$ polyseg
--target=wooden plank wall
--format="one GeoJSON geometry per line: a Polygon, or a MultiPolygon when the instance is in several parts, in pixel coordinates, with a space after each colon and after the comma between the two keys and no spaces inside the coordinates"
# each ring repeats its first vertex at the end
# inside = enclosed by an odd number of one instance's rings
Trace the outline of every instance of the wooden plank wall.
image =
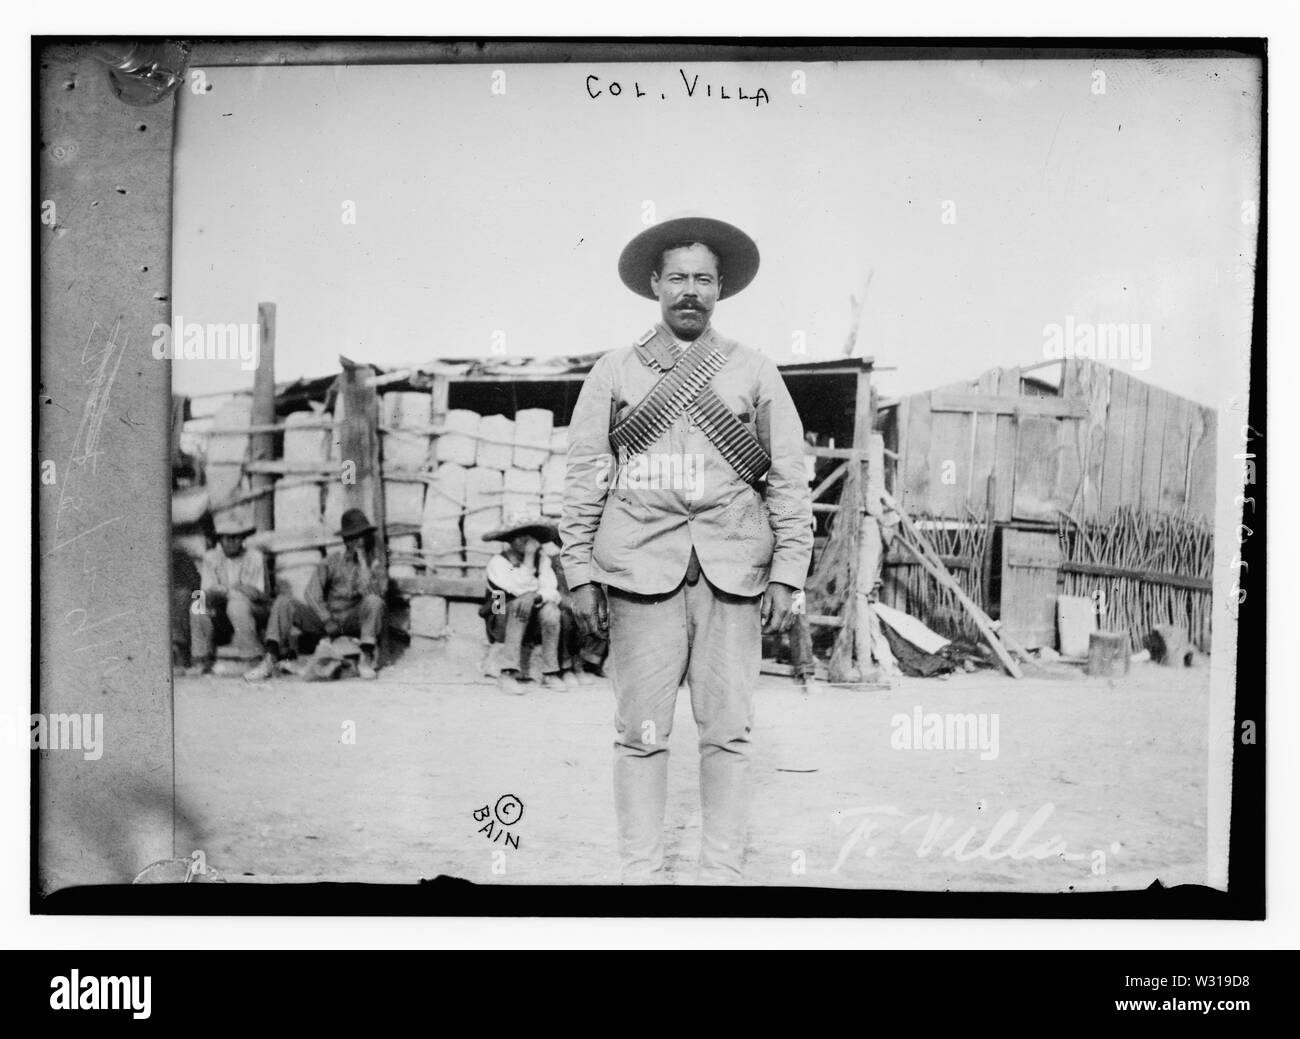
{"type": "MultiPolygon", "coordinates": [[[[1037,521],[1055,521],[1058,501],[1061,451],[1059,441],[1061,420],[1045,417],[1025,416],[1019,419],[1012,513],[1014,519],[1037,521]]],[[[1077,425],[1076,421],[1070,420],[1069,425],[1077,425]]]]}
{"type": "MultiPolygon", "coordinates": [[[[985,515],[992,505],[989,499],[989,476],[994,472],[997,444],[998,417],[994,414],[975,414],[973,418],[973,442],[971,454],[969,505],[977,515],[985,515]]],[[[998,393],[998,374],[996,369],[982,374],[978,384],[979,392],[992,395],[998,393]]],[[[996,496],[996,486],[993,490],[996,496]]]]}
{"type": "MultiPolygon", "coordinates": [[[[1064,365],[1061,384],[1067,399],[1083,403],[1087,414],[1074,418],[932,410],[930,392],[903,397],[896,410],[900,483],[896,493],[909,513],[962,517],[991,513],[997,522],[1054,519],[1056,509],[1066,509],[1078,517],[1103,515],[1124,503],[1163,513],[1187,510],[1213,518],[1216,420],[1213,412],[1106,365],[1076,359],[1064,365]]],[[[947,386],[934,393],[1019,396],[1021,370],[993,369],[970,382],[947,386]]]]}
{"type": "MultiPolygon", "coordinates": [[[[993,506],[994,520],[1006,521],[1011,519],[1014,490],[1014,477],[1017,437],[1018,430],[1013,415],[996,415],[996,424],[994,477],[995,487],[993,506]]],[[[998,370],[999,382],[996,392],[1000,395],[1018,395],[1021,375],[1019,368],[998,370]]]]}
{"type": "Polygon", "coordinates": [[[1102,477],[1107,437],[1107,416],[1110,400],[1110,370],[1101,365],[1067,365],[1066,390],[1076,392],[1088,407],[1088,417],[1077,426],[1074,446],[1080,458],[1079,473],[1080,483],[1069,500],[1069,509],[1078,516],[1099,514],[1102,484],[1102,477]]]}
{"type": "Polygon", "coordinates": [[[934,478],[931,463],[931,413],[928,394],[919,394],[909,398],[905,426],[900,428],[900,435],[905,436],[906,451],[901,461],[901,469],[904,487],[908,496],[906,508],[910,513],[922,509],[932,500],[931,496],[938,481],[934,478]]]}
{"type": "Polygon", "coordinates": [[[1214,515],[1216,470],[1217,417],[1212,409],[1192,408],[1190,463],[1188,477],[1189,498],[1188,503],[1189,511],[1200,514],[1212,520],[1214,515]]]}
{"type": "Polygon", "coordinates": [[[1143,500],[1147,507],[1163,512],[1174,512],[1186,505],[1188,498],[1186,483],[1187,479],[1191,430],[1189,401],[1170,396],[1164,428],[1164,440],[1161,458],[1158,496],[1159,506],[1155,506],[1150,498],[1144,496],[1143,500]]]}

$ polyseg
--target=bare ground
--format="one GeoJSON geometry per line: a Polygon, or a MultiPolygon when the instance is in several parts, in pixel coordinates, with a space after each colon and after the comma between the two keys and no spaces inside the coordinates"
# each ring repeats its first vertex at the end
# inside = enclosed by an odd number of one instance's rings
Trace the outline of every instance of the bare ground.
{"type": "MultiPolygon", "coordinates": [[[[1014,681],[989,672],[938,679],[901,679],[888,691],[824,687],[809,697],[787,679],[765,677],[758,691],[753,796],[746,883],[924,890],[1086,891],[1205,881],[1208,668],[1177,671],[1142,663],[1125,679],[1088,679],[1078,673],[1014,681]],[[920,705],[927,712],[998,715],[998,757],[983,761],[978,750],[901,750],[891,747],[891,719],[920,705]]],[[[422,641],[374,682],[307,683],[283,678],[255,687],[227,677],[176,680],[176,773],[181,837],[232,880],[353,880],[402,884],[446,873],[482,883],[605,884],[618,882],[611,781],[613,704],[607,681],[573,692],[505,696],[477,673],[482,650],[478,637],[462,635],[446,641],[422,641]],[[511,793],[525,806],[517,823],[485,833],[474,813],[511,793]]],[[[671,744],[668,837],[670,879],[689,884],[699,843],[698,759],[687,691],[681,691],[671,744]]]]}

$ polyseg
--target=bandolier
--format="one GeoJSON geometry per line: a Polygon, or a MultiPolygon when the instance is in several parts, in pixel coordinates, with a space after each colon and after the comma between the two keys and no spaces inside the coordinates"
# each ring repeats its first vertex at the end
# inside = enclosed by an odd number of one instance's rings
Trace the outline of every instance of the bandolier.
{"type": "Polygon", "coordinates": [[[629,460],[649,450],[682,414],[688,414],[742,479],[757,488],[770,467],[772,459],[758,439],[718,396],[708,383],[727,364],[727,355],[702,336],[677,358],[665,358],[660,350],[648,363],[661,377],[646,397],[609,431],[610,445],[623,461],[629,460]]]}

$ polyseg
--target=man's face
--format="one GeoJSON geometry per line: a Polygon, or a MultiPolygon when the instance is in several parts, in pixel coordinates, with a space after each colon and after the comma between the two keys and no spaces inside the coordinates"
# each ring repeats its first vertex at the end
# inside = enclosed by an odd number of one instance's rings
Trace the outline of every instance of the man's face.
{"type": "Polygon", "coordinates": [[[537,548],[540,543],[530,535],[523,534],[511,539],[510,544],[512,551],[517,555],[521,557],[526,557],[529,553],[537,548]]]}
{"type": "Polygon", "coordinates": [[[721,281],[715,256],[705,245],[696,244],[667,251],[664,256],[661,270],[651,275],[651,288],[660,302],[664,321],[676,336],[683,341],[694,341],[707,326],[719,295],[721,281]]]}
{"type": "Polygon", "coordinates": [[[224,553],[227,558],[235,558],[242,553],[244,544],[244,539],[243,535],[235,534],[224,534],[220,536],[220,542],[224,553]]]}
{"type": "Polygon", "coordinates": [[[344,544],[346,552],[350,554],[359,554],[362,550],[365,538],[365,534],[360,534],[344,539],[344,544]]]}

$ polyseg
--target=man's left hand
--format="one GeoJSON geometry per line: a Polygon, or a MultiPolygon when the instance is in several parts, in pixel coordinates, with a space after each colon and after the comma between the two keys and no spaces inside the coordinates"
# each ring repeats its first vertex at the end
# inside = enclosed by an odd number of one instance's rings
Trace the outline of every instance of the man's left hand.
{"type": "Polygon", "coordinates": [[[793,596],[796,590],[790,586],[772,581],[763,596],[761,610],[761,620],[764,634],[772,634],[785,631],[792,619],[792,610],[793,596]]]}

